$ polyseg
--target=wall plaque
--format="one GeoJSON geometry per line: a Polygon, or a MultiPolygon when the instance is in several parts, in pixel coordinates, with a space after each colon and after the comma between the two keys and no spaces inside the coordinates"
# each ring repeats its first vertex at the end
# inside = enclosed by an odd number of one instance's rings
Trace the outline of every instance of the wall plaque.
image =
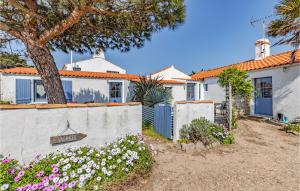
{"type": "Polygon", "coordinates": [[[54,145],[55,144],[59,144],[71,142],[82,140],[83,138],[87,137],[87,135],[82,133],[73,133],[75,134],[71,134],[55,136],[50,137],[50,144],[54,145]]]}

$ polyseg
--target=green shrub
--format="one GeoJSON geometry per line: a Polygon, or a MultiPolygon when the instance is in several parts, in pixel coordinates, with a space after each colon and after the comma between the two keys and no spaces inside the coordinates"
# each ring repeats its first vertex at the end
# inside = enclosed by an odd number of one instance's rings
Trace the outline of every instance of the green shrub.
{"type": "Polygon", "coordinates": [[[52,153],[42,157],[37,156],[29,165],[19,166],[17,161],[12,159],[6,158],[0,162],[0,190],[72,190],[76,190],[81,188],[85,190],[93,190],[105,188],[105,185],[122,180],[127,177],[130,173],[137,172],[148,172],[153,164],[152,155],[149,148],[136,136],[128,136],[125,138],[119,139],[115,142],[102,147],[98,150],[90,146],[74,147],[70,147],[57,153],[52,153]]]}
{"type": "Polygon", "coordinates": [[[199,141],[203,143],[206,146],[211,144],[214,142],[214,138],[211,133],[211,127],[214,125],[208,121],[208,120],[204,118],[199,118],[201,119],[195,119],[188,125],[184,125],[182,129],[180,129],[180,138],[182,139],[186,139],[191,140],[191,142],[195,143],[199,141]]]}
{"type": "Polygon", "coordinates": [[[289,124],[285,126],[284,125],[284,130],[287,132],[296,132],[300,133],[300,123],[293,123],[295,124],[292,123],[290,124],[289,124]]]}
{"type": "Polygon", "coordinates": [[[150,121],[146,120],[143,120],[142,123],[142,128],[145,129],[149,129],[153,127],[153,126],[150,121]]]}
{"type": "Polygon", "coordinates": [[[1,101],[0,99],[0,104],[10,104],[10,102],[8,101],[1,101]]]}
{"type": "Polygon", "coordinates": [[[187,143],[189,141],[195,143],[199,141],[203,143],[205,146],[209,145],[215,141],[217,141],[221,143],[222,144],[233,144],[234,142],[234,138],[233,134],[229,133],[227,129],[221,126],[210,122],[204,118],[199,118],[201,119],[195,119],[188,125],[184,125],[180,130],[180,138],[179,142],[183,143],[187,143]]]}

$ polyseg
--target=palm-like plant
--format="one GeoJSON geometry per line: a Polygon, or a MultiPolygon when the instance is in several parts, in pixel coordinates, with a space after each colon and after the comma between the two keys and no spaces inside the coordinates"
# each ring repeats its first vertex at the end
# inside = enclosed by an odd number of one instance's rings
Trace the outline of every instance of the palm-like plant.
{"type": "Polygon", "coordinates": [[[281,39],[276,43],[273,45],[278,45],[287,44],[292,45],[295,49],[295,50],[299,47],[300,43],[300,0],[281,0],[279,4],[275,6],[276,15],[279,17],[273,21],[272,20],[267,29],[267,34],[272,37],[281,37],[281,39]]]}
{"type": "Polygon", "coordinates": [[[161,78],[157,77],[153,78],[147,78],[145,75],[144,77],[140,77],[139,81],[134,84],[132,101],[135,101],[143,103],[141,104],[147,106],[152,107],[156,104],[161,102],[168,103],[171,101],[172,97],[170,90],[165,88],[163,85],[161,78]]]}

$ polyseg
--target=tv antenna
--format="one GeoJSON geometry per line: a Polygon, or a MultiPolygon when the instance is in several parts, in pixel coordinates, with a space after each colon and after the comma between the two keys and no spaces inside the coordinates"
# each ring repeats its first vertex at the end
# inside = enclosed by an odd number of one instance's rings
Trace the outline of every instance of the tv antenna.
{"type": "Polygon", "coordinates": [[[252,17],[250,21],[251,26],[256,27],[254,26],[258,23],[261,23],[262,24],[262,28],[263,38],[265,38],[265,32],[266,24],[267,20],[268,20],[272,17],[276,15],[273,14],[268,16],[267,16],[256,19],[255,19],[252,17]]]}

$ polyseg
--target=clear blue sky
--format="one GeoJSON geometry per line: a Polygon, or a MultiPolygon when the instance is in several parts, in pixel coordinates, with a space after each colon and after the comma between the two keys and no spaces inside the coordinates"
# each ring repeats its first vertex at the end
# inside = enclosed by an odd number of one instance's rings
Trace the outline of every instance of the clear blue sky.
{"type": "MultiPolygon", "coordinates": [[[[174,31],[164,30],[153,35],[151,41],[146,42],[144,47],[137,49],[133,49],[129,52],[123,53],[119,51],[106,50],[106,58],[113,63],[127,70],[128,73],[143,74],[154,72],[170,65],[172,65],[186,73],[190,74],[192,70],[196,71],[239,62],[254,58],[254,42],[263,36],[262,27],[262,23],[257,23],[254,27],[250,25],[251,18],[259,18],[270,15],[274,13],[273,7],[280,0],[186,0],[186,10],[187,14],[185,23],[174,31]]],[[[58,67],[61,68],[63,64],[70,62],[70,56],[56,51],[54,55],[58,67]]],[[[271,47],[271,54],[274,54],[291,49],[290,47],[284,46],[271,47]]],[[[91,58],[91,54],[73,54],[73,61],[81,60],[91,58]]],[[[273,43],[277,39],[270,39],[273,43]]]]}

